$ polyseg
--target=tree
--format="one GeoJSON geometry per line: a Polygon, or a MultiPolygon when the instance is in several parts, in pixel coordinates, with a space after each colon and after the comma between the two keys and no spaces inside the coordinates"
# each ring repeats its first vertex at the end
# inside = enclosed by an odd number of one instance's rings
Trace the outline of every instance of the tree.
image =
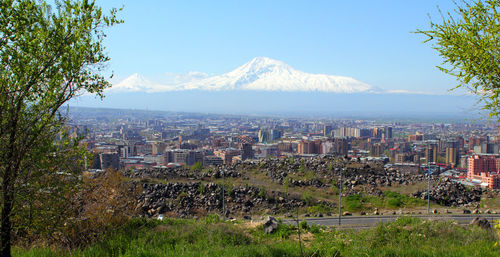
{"type": "Polygon", "coordinates": [[[430,22],[430,30],[417,30],[417,33],[425,34],[428,38],[425,42],[432,42],[434,49],[438,51],[443,60],[442,65],[437,67],[445,73],[454,76],[459,83],[458,87],[466,88],[472,93],[479,96],[484,106],[483,108],[489,111],[491,117],[499,117],[500,111],[500,38],[500,16],[498,12],[500,5],[500,0],[479,0],[475,2],[463,0],[460,5],[456,3],[456,16],[448,13],[444,16],[441,12],[442,23],[430,22]]]}
{"type": "MultiPolygon", "coordinates": [[[[60,110],[62,106],[74,97],[85,92],[96,94],[102,97],[103,90],[110,85],[102,73],[109,58],[105,53],[103,44],[104,28],[121,22],[116,17],[117,9],[112,9],[107,16],[102,14],[102,9],[92,1],[56,0],[53,7],[42,0],[1,0],[0,5],[0,199],[1,216],[0,229],[1,256],[10,256],[13,224],[11,219],[20,195],[21,190],[38,183],[37,178],[41,178],[44,173],[60,174],[55,160],[69,149],[74,149],[78,144],[67,140],[63,143],[55,143],[56,138],[64,128],[65,119],[60,110]]],[[[38,193],[42,190],[55,190],[52,188],[39,188],[38,193]]]]}

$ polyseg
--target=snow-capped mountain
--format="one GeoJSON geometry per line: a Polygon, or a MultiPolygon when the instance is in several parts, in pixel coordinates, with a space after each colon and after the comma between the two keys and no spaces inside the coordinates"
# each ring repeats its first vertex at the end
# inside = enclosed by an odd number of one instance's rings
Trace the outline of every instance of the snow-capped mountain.
{"type": "Polygon", "coordinates": [[[151,81],[146,78],[138,73],[134,73],[134,74],[130,76],[122,81],[118,83],[113,85],[112,87],[106,90],[113,92],[158,92],[174,90],[172,86],[158,84],[151,81]]]}
{"type": "Polygon", "coordinates": [[[295,69],[283,62],[264,57],[258,57],[228,73],[179,85],[184,89],[223,90],[248,90],[271,91],[317,91],[341,93],[371,92],[375,90],[369,85],[349,77],[336,76],[321,74],[310,74],[295,69]]]}
{"type": "Polygon", "coordinates": [[[218,91],[233,90],[275,91],[309,91],[339,93],[368,93],[379,92],[374,87],[350,77],[306,73],[295,69],[283,62],[264,57],[256,57],[249,62],[241,66],[230,72],[224,74],[201,79],[197,79],[182,83],[171,85],[151,82],[138,74],[135,74],[115,85],[111,90],[116,91],[123,91],[134,92],[141,91],[152,92],[190,90],[214,90],[218,91]]]}

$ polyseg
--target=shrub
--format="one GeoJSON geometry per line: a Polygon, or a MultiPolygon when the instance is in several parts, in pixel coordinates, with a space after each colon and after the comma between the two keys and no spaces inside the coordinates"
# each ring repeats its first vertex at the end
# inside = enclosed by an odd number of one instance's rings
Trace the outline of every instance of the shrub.
{"type": "Polygon", "coordinates": [[[318,213],[324,213],[331,212],[331,207],[329,207],[323,204],[316,204],[316,205],[308,207],[307,210],[307,212],[311,214],[318,213]]]}
{"type": "Polygon", "coordinates": [[[109,169],[104,172],[93,176],[89,175],[85,176],[79,190],[72,199],[74,208],[74,216],[68,219],[58,241],[69,247],[78,247],[87,245],[96,242],[103,236],[118,229],[127,222],[130,218],[136,214],[135,203],[136,196],[141,188],[133,188],[125,182],[120,172],[112,169],[109,169]]]}
{"type": "Polygon", "coordinates": [[[309,225],[308,225],[307,221],[304,220],[299,223],[299,227],[302,229],[307,230],[309,229],[309,225]]]}
{"type": "Polygon", "coordinates": [[[346,197],[344,203],[345,201],[345,208],[349,211],[358,211],[362,209],[364,200],[362,196],[363,195],[357,194],[353,195],[351,195],[346,197]]]}
{"type": "Polygon", "coordinates": [[[196,162],[196,163],[192,165],[190,169],[192,172],[197,171],[201,171],[203,167],[203,166],[201,162],[196,162]]]}
{"type": "Polygon", "coordinates": [[[315,201],[315,199],[312,193],[308,191],[307,191],[302,194],[302,200],[305,201],[308,206],[310,206],[314,205],[315,201]]]}
{"type": "Polygon", "coordinates": [[[310,229],[309,231],[314,234],[318,234],[321,233],[321,226],[316,224],[311,224],[310,229]]]}

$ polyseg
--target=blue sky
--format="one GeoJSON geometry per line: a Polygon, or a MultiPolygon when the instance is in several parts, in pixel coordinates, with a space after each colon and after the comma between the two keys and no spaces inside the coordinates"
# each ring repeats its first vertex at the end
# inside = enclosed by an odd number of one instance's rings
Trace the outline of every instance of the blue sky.
{"type": "Polygon", "coordinates": [[[216,75],[230,71],[257,56],[264,56],[283,61],[295,68],[307,72],[349,76],[374,86],[389,90],[396,89],[444,93],[455,85],[455,80],[434,68],[442,62],[436,51],[432,50],[430,44],[423,44],[424,36],[410,33],[419,28],[424,29],[429,27],[429,15],[439,22],[437,7],[445,12],[455,9],[452,0],[391,0],[342,1],[338,0],[322,1],[255,1],[213,1],[97,0],[98,4],[105,8],[125,6],[119,16],[126,22],[110,29],[106,41],[107,50],[111,58],[110,70],[114,71],[116,82],[136,72],[149,77],[158,76],[166,72],[183,73],[198,71],[216,75]]]}

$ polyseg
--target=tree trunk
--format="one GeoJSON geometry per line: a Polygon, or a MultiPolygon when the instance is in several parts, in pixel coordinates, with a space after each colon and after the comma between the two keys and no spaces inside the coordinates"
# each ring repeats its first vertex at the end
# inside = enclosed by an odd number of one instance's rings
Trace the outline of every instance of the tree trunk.
{"type": "Polygon", "coordinates": [[[3,197],[4,199],[2,209],[1,217],[0,240],[1,245],[0,256],[5,257],[11,257],[11,228],[12,226],[10,218],[13,204],[12,192],[9,192],[8,188],[4,184],[3,197]]]}
{"type": "Polygon", "coordinates": [[[14,201],[13,182],[13,170],[11,165],[4,170],[2,188],[2,195],[3,199],[1,209],[2,213],[1,214],[0,241],[1,245],[0,254],[1,257],[11,257],[11,235],[12,223],[10,219],[14,201]]]}

